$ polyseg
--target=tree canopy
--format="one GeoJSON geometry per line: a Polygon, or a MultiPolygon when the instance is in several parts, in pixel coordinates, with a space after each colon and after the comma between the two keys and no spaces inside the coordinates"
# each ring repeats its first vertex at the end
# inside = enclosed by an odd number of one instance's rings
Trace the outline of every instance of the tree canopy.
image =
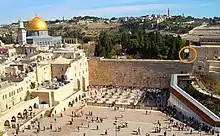
{"type": "Polygon", "coordinates": [[[148,24],[144,24],[140,25],[136,24],[128,24],[124,25],[120,28],[118,33],[114,33],[114,34],[106,32],[102,32],[100,33],[98,42],[95,49],[95,56],[108,58],[112,58],[115,55],[119,55],[116,48],[115,47],[116,44],[120,44],[122,48],[120,53],[124,53],[129,56],[132,56],[133,58],[148,59],[167,59],[172,60],[179,59],[178,56],[178,52],[186,43],[183,42],[180,36],[165,35],[165,36],[161,35],[158,31],[146,31],[149,29],[145,29],[151,27],[152,26],[148,24]]]}
{"type": "Polygon", "coordinates": [[[6,44],[10,44],[14,43],[12,36],[13,35],[6,35],[3,37],[4,36],[0,37],[0,41],[1,41],[6,44]]]}

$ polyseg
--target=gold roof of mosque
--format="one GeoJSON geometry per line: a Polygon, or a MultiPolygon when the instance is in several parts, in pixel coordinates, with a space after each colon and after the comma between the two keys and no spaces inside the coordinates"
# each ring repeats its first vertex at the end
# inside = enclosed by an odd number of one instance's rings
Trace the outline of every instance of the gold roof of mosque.
{"type": "Polygon", "coordinates": [[[28,25],[26,29],[28,31],[47,31],[48,29],[46,22],[42,19],[38,17],[36,17],[32,19],[28,22],[28,25]]]}

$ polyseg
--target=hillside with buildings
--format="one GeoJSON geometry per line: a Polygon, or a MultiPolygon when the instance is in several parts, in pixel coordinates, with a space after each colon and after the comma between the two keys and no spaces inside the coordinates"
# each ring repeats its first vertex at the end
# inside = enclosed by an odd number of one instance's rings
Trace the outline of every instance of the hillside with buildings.
{"type": "Polygon", "coordinates": [[[47,135],[80,135],[82,131],[84,136],[94,133],[98,135],[103,133],[112,135],[120,129],[125,135],[140,134],[140,123],[144,133],[162,134],[161,130],[172,135],[173,131],[166,131],[167,123],[166,115],[169,115],[170,123],[174,121],[175,126],[170,126],[175,132],[179,135],[185,135],[188,128],[194,131],[210,132],[214,133],[220,131],[219,102],[220,50],[219,26],[205,23],[208,19],[199,19],[181,16],[170,16],[168,11],[168,15],[150,15],[138,17],[127,17],[107,19],[87,16],[83,17],[76,17],[70,20],[45,21],[37,16],[28,21],[21,21],[1,28],[0,45],[0,128],[4,134],[25,136],[34,134],[47,135]],[[185,56],[180,60],[179,51],[186,48],[183,52],[185,56]],[[190,36],[199,37],[194,45],[190,36]],[[151,128],[159,128],[154,133],[151,128]],[[181,126],[186,126],[182,131],[181,126]],[[159,123],[155,127],[155,122],[159,123]],[[180,126],[175,124],[184,124],[180,126]],[[95,132],[92,127],[96,128],[95,132]],[[103,106],[109,108],[101,108],[103,106]]]}

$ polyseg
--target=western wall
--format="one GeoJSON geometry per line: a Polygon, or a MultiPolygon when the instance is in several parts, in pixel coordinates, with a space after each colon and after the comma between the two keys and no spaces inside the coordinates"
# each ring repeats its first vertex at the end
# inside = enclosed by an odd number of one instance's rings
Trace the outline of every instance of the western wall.
{"type": "Polygon", "coordinates": [[[92,58],[88,60],[89,64],[89,79],[90,85],[104,85],[127,86],[141,87],[160,88],[168,88],[170,80],[171,74],[178,73],[191,73],[193,66],[192,64],[184,64],[177,60],[171,61],[173,60],[147,60],[125,59],[108,59],[96,58],[92,58]]]}

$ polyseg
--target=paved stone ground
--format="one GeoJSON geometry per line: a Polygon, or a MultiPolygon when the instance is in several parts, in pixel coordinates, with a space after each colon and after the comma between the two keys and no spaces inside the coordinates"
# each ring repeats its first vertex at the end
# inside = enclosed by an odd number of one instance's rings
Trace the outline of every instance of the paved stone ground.
{"type": "MultiPolygon", "coordinates": [[[[117,133],[117,136],[132,136],[132,132],[140,127],[141,131],[141,136],[145,136],[147,132],[150,133],[150,136],[158,136],[163,135],[166,127],[168,127],[168,123],[164,114],[158,111],[154,111],[150,114],[146,115],[144,110],[138,110],[126,109],[125,112],[123,108],[118,111],[114,111],[113,108],[105,107],[94,107],[88,106],[83,109],[83,113],[86,114],[90,111],[94,112],[93,113],[93,117],[103,117],[108,119],[104,119],[103,123],[89,123],[89,129],[88,124],[85,115],[81,117],[74,117],[74,121],[73,125],[69,125],[68,121],[71,120],[71,112],[77,109],[77,107],[70,108],[64,113],[64,117],[57,117],[57,121],[55,123],[54,118],[44,118],[40,119],[41,127],[46,126],[48,127],[50,123],[54,124],[54,128],[55,127],[61,126],[61,132],[55,132],[54,129],[50,130],[40,131],[40,133],[36,134],[34,129],[30,130],[25,130],[25,132],[20,132],[17,136],[83,136],[84,132],[88,136],[100,136],[104,134],[105,130],[109,131],[108,132],[107,136],[116,136],[115,127],[112,122],[115,122],[115,117],[119,117],[117,122],[118,126],[120,123],[127,122],[129,127],[125,128],[122,128],[120,132],[117,133]],[[158,119],[162,125],[162,129],[161,133],[153,133],[157,125],[158,119]],[[82,127],[80,127],[79,133],[76,128],[82,124],[83,123],[82,127]],[[99,130],[96,130],[97,125],[99,126],[99,130]],[[121,119],[121,113],[124,116],[121,119]]],[[[167,131],[167,136],[172,136],[174,133],[177,136],[184,136],[188,135],[189,131],[178,131],[177,128],[172,128],[171,131],[167,131]]],[[[194,133],[190,136],[199,136],[198,132],[194,130],[194,133]]]]}

